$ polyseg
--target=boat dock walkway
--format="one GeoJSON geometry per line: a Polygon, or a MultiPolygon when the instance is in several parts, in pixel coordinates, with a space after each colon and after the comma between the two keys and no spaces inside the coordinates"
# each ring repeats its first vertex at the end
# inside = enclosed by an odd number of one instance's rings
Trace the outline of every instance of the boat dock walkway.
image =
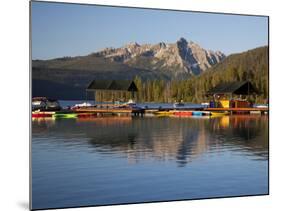
{"type": "Polygon", "coordinates": [[[95,113],[102,116],[103,115],[127,115],[138,116],[142,116],[145,114],[152,114],[159,111],[199,111],[220,112],[229,112],[229,114],[239,114],[244,113],[242,114],[258,113],[263,114],[268,113],[269,109],[267,108],[187,108],[183,109],[173,108],[129,108],[131,107],[125,108],[105,108],[87,107],[85,108],[81,108],[75,109],[76,112],[91,113],[95,113]]]}
{"type": "Polygon", "coordinates": [[[153,116],[187,116],[196,115],[196,116],[212,115],[216,116],[221,115],[250,114],[268,114],[269,110],[267,107],[257,108],[258,107],[252,108],[187,108],[183,109],[171,108],[151,108],[129,107],[102,107],[90,106],[88,107],[84,107],[76,108],[72,110],[64,110],[53,112],[40,111],[36,111],[32,113],[32,117],[38,118],[41,117],[70,118],[82,118],[102,116],[153,116]]]}
{"type": "Polygon", "coordinates": [[[145,109],[139,108],[103,108],[90,107],[86,107],[84,108],[79,108],[75,109],[75,112],[88,113],[95,113],[95,114],[103,116],[104,115],[126,115],[139,116],[143,116],[145,112],[145,109]]]}
{"type": "Polygon", "coordinates": [[[219,112],[226,112],[226,111],[230,113],[231,114],[248,113],[252,113],[252,112],[264,114],[269,112],[269,108],[268,107],[256,108],[258,107],[255,107],[251,108],[204,108],[203,110],[205,111],[216,112],[214,111],[219,112]]]}

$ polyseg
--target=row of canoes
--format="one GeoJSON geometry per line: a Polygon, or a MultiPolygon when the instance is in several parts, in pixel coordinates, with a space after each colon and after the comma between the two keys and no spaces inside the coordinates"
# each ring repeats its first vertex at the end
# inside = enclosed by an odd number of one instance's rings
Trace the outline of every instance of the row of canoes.
{"type": "Polygon", "coordinates": [[[48,112],[34,111],[36,112],[32,112],[32,118],[64,118],[87,118],[96,116],[96,114],[92,113],[84,113],[66,112],[48,112]]]}
{"type": "MultiPolygon", "coordinates": [[[[61,111],[54,112],[48,111],[43,112],[41,111],[36,111],[32,112],[32,118],[53,118],[57,119],[62,118],[88,118],[95,117],[98,115],[95,113],[85,113],[61,111]]],[[[226,112],[220,112],[200,111],[176,111],[172,110],[170,111],[158,111],[154,112],[154,115],[159,116],[168,116],[179,117],[198,116],[221,116],[228,115],[228,113],[226,112]]]]}
{"type": "Polygon", "coordinates": [[[154,113],[154,114],[158,116],[169,116],[180,117],[197,116],[221,116],[228,115],[228,112],[219,112],[201,111],[158,111],[154,113]]]}

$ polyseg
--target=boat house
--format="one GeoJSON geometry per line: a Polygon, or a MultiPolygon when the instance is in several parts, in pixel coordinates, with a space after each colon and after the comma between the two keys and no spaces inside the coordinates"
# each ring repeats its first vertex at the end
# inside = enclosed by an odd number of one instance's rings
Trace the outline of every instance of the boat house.
{"type": "Polygon", "coordinates": [[[136,85],[134,81],[126,80],[93,80],[88,86],[86,90],[86,95],[88,100],[88,98],[92,99],[97,102],[111,102],[113,103],[117,101],[121,101],[124,102],[129,100],[130,99],[134,99],[135,95],[135,94],[138,90],[136,85]]]}
{"type": "Polygon", "coordinates": [[[246,81],[242,81],[240,82],[236,82],[222,83],[211,89],[205,94],[208,96],[212,96],[214,100],[210,103],[210,107],[235,108],[246,108],[251,106],[251,104],[247,99],[246,97],[250,95],[258,94],[258,92],[251,83],[252,82],[246,81]]]}

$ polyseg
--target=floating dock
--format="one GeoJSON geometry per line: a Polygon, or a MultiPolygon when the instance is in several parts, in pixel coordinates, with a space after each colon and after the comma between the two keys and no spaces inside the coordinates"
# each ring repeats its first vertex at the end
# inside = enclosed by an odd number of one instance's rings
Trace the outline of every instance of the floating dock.
{"type": "Polygon", "coordinates": [[[150,108],[128,107],[123,108],[115,107],[96,107],[93,106],[89,107],[77,108],[73,110],[63,110],[54,112],[42,111],[38,111],[32,112],[32,118],[49,118],[47,117],[55,118],[88,118],[108,116],[139,116],[143,117],[144,116],[173,116],[177,117],[200,116],[220,116],[225,115],[248,114],[268,114],[269,109],[265,107],[259,108],[199,108],[177,109],[173,108],[173,109],[150,108]]]}
{"type": "Polygon", "coordinates": [[[101,108],[91,107],[88,107],[84,108],[78,108],[74,110],[74,112],[81,113],[91,113],[99,115],[97,116],[110,115],[126,115],[139,116],[143,116],[145,112],[145,109],[139,108],[129,108],[131,107],[125,108],[101,108]]]}
{"type": "Polygon", "coordinates": [[[205,108],[202,110],[207,111],[213,112],[211,111],[222,112],[229,112],[229,114],[249,114],[254,113],[267,114],[269,112],[269,108],[268,107],[260,108],[252,107],[254,108],[205,108]]]}

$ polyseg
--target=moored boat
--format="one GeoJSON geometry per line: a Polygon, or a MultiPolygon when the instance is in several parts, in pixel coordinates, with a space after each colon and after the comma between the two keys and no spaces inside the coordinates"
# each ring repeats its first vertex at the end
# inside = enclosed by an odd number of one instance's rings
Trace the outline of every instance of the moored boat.
{"type": "Polygon", "coordinates": [[[173,115],[174,112],[172,111],[158,111],[154,112],[154,115],[161,116],[169,116],[173,115]]]}
{"type": "Polygon", "coordinates": [[[115,102],[115,107],[120,108],[133,108],[137,107],[137,106],[136,102],[131,99],[129,99],[128,102],[122,103],[120,103],[120,102],[116,104],[115,102]]]}
{"type": "Polygon", "coordinates": [[[57,111],[61,110],[61,107],[58,101],[54,99],[50,99],[45,97],[33,97],[32,100],[32,111],[57,111]]]}
{"type": "Polygon", "coordinates": [[[80,118],[88,118],[97,117],[97,114],[95,113],[77,113],[77,117],[80,118]]]}
{"type": "Polygon", "coordinates": [[[253,107],[260,108],[268,108],[268,105],[266,104],[260,104],[253,107]]]}
{"type": "Polygon", "coordinates": [[[46,103],[47,99],[46,97],[36,97],[32,98],[32,111],[43,109],[46,107],[46,103]]]}
{"type": "Polygon", "coordinates": [[[205,107],[209,107],[210,105],[210,103],[208,102],[204,102],[200,104],[205,107]]]}
{"type": "Polygon", "coordinates": [[[77,113],[56,113],[52,116],[55,118],[77,118],[77,113]]]}
{"type": "Polygon", "coordinates": [[[74,110],[75,110],[75,109],[88,107],[92,106],[92,104],[87,102],[83,102],[85,103],[76,104],[72,107],[70,108],[74,110]]]}
{"type": "Polygon", "coordinates": [[[211,114],[211,112],[207,111],[192,111],[192,115],[195,116],[210,116],[211,114]]]}
{"type": "Polygon", "coordinates": [[[216,112],[213,111],[211,112],[210,112],[212,116],[224,116],[230,114],[228,112],[224,112],[214,111],[216,112]]]}
{"type": "Polygon", "coordinates": [[[195,116],[203,116],[203,111],[192,111],[192,115],[195,116]]]}
{"type": "Polygon", "coordinates": [[[192,116],[193,112],[191,111],[175,111],[174,110],[173,115],[179,117],[183,117],[192,116]]]}
{"type": "Polygon", "coordinates": [[[54,112],[46,112],[34,111],[36,112],[32,112],[32,118],[44,118],[51,117],[56,113],[54,112]]]}
{"type": "Polygon", "coordinates": [[[136,102],[131,99],[130,98],[126,104],[128,106],[136,106],[136,102]]]}
{"type": "Polygon", "coordinates": [[[184,107],[186,105],[182,102],[175,102],[173,105],[174,108],[184,107]]]}

